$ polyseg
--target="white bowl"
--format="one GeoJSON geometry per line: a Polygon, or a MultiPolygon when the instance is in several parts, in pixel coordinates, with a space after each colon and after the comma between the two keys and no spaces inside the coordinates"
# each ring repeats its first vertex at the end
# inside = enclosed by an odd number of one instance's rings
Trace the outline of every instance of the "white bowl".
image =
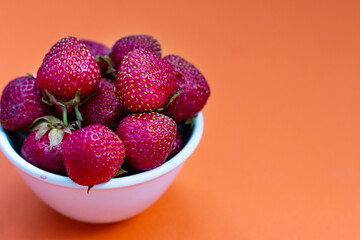
{"type": "Polygon", "coordinates": [[[76,184],[70,178],[50,173],[34,166],[22,158],[13,148],[6,133],[0,128],[0,147],[9,160],[16,166],[18,171],[24,180],[37,196],[53,209],[66,216],[80,221],[92,223],[105,223],[114,222],[126,219],[136,215],[148,208],[152,204],[165,192],[181,169],[184,163],[196,148],[200,141],[203,131],[203,117],[200,112],[195,120],[194,128],[187,143],[181,151],[174,157],[155,169],[132,175],[113,179],[106,183],[95,185],[87,194],[87,187],[76,184]]]}

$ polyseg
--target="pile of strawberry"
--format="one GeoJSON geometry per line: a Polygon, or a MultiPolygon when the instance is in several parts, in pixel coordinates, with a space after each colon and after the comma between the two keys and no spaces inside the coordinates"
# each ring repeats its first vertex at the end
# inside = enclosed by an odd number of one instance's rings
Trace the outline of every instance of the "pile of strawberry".
{"type": "Polygon", "coordinates": [[[23,131],[28,134],[21,149],[21,154],[27,161],[40,168],[53,173],[69,176],[76,183],[87,186],[103,183],[129,170],[137,172],[149,170],[158,167],[181,150],[184,141],[180,126],[190,122],[203,108],[210,94],[210,90],[207,81],[197,68],[184,59],[176,55],[161,56],[161,48],[159,43],[154,37],[146,35],[132,35],[119,39],[111,49],[97,42],[69,37],[64,38],[54,44],[46,55],[35,77],[30,75],[19,77],[9,82],[2,93],[0,118],[2,127],[10,131],[23,131]]]}

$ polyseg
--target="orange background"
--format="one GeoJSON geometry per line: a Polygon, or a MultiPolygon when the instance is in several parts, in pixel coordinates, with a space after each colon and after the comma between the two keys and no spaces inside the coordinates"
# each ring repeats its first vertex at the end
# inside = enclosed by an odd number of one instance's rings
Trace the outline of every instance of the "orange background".
{"type": "Polygon", "coordinates": [[[12,79],[27,72],[35,73],[45,54],[56,41],[68,35],[97,40],[111,47],[118,38],[131,34],[147,33],[155,36],[161,42],[164,54],[176,53],[195,64],[207,78],[213,93],[204,110],[205,129],[202,141],[168,191],[149,209],[130,220],[108,225],[90,225],[69,220],[50,209],[33,194],[18,175],[14,166],[0,153],[0,239],[360,239],[360,105],[360,1],[202,1],[31,1],[0,1],[0,49],[1,89],[12,79]]]}

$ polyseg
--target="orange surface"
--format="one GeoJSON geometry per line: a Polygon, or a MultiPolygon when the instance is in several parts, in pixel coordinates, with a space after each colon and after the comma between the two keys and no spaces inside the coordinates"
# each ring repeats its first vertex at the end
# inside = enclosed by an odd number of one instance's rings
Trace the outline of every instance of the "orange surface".
{"type": "Polygon", "coordinates": [[[12,165],[0,153],[0,239],[278,239],[360,239],[360,146],[360,1],[178,1],[75,1],[59,1],[56,5],[46,1],[13,1],[0,2],[0,47],[1,89],[12,79],[27,72],[35,72],[51,45],[62,37],[69,35],[98,40],[110,46],[121,36],[138,33],[147,33],[156,36],[161,43],[165,54],[176,53],[194,63],[208,79],[213,93],[204,111],[205,131],[199,147],[186,164],[174,183],[157,203],[140,215],[126,221],[108,225],[89,225],[70,220],[56,213],[40,201],[23,182],[12,165]]]}

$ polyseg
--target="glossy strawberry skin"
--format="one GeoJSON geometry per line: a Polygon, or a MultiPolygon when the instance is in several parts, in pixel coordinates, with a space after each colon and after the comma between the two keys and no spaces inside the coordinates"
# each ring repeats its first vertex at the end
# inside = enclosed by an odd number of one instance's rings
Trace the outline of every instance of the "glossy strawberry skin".
{"type": "Polygon", "coordinates": [[[15,131],[28,131],[30,126],[35,119],[52,113],[51,108],[45,104],[41,100],[43,96],[40,88],[37,82],[34,78],[23,76],[10,81],[4,89],[1,98],[0,106],[1,110],[0,114],[1,124],[5,129],[15,131]]]}
{"type": "MultiPolygon", "coordinates": [[[[110,49],[101,43],[95,41],[83,39],[79,40],[86,45],[86,46],[95,57],[102,56],[108,56],[110,52],[110,49]]],[[[105,72],[108,66],[107,62],[97,61],[98,64],[101,71],[105,72]]]]}
{"type": "Polygon", "coordinates": [[[174,142],[171,148],[169,156],[166,158],[169,159],[173,157],[178,153],[180,152],[183,147],[183,138],[180,132],[178,131],[177,130],[174,142]]]}
{"type": "Polygon", "coordinates": [[[122,118],[124,118],[126,113],[119,100],[116,96],[115,87],[115,83],[110,80],[106,79],[101,79],[98,90],[95,96],[90,99],[79,107],[83,120],[82,124],[85,126],[93,124],[101,124],[110,127],[114,125],[119,123],[122,118]]]}
{"type": "Polygon", "coordinates": [[[76,183],[86,186],[91,186],[107,182],[116,175],[123,161],[125,154],[124,144],[114,132],[105,126],[98,124],[94,124],[75,131],[64,141],[63,151],[62,155],[68,176],[76,183]]]}
{"type": "Polygon", "coordinates": [[[109,54],[110,53],[110,49],[101,43],[95,41],[83,39],[79,40],[86,45],[86,46],[95,57],[100,55],[101,56],[105,56],[109,54]]]}
{"type": "Polygon", "coordinates": [[[173,92],[176,86],[176,82],[174,72],[170,65],[165,61],[148,51],[138,49],[128,53],[123,59],[121,66],[118,72],[116,83],[116,88],[117,94],[123,106],[130,112],[149,112],[158,108],[165,104],[170,96],[173,92]]]}
{"type": "Polygon", "coordinates": [[[55,44],[46,55],[37,73],[37,78],[40,86],[43,91],[47,90],[50,94],[54,95],[57,99],[64,101],[73,99],[78,89],[80,89],[80,96],[84,97],[88,96],[96,90],[101,79],[99,67],[94,56],[92,55],[87,47],[75,37],[68,37],[62,39],[55,44]]]}
{"type": "Polygon", "coordinates": [[[176,132],[176,123],[170,118],[155,112],[149,113],[139,113],[130,115],[124,118],[120,123],[116,131],[116,133],[124,143],[125,147],[125,153],[126,155],[125,160],[130,167],[135,170],[140,171],[150,170],[159,166],[164,162],[169,154],[175,138],[176,132]]]}
{"type": "Polygon", "coordinates": [[[199,112],[200,112],[205,105],[210,95],[210,89],[208,84],[205,78],[197,68],[189,62],[179,56],[175,55],[169,55],[162,58],[166,61],[169,62],[175,71],[175,73],[177,80],[177,86],[175,92],[182,90],[181,94],[177,97],[174,100],[162,113],[172,118],[177,122],[183,122],[187,119],[194,116],[199,112]]]}
{"type": "Polygon", "coordinates": [[[62,152],[63,141],[67,138],[69,134],[65,133],[63,140],[60,144],[54,146],[50,149],[49,131],[40,138],[41,139],[36,139],[36,132],[31,132],[25,140],[21,150],[22,157],[30,163],[37,167],[50,172],[57,174],[62,174],[62,175],[66,173],[65,167],[63,163],[62,152]]]}
{"type": "Polygon", "coordinates": [[[129,52],[134,50],[137,49],[143,49],[151,52],[155,55],[159,57],[161,57],[161,47],[159,42],[154,37],[147,35],[133,35],[125,37],[124,37],[120,39],[116,42],[112,48],[111,54],[110,54],[116,68],[119,68],[119,66],[124,56],[128,54],[129,52]]]}

